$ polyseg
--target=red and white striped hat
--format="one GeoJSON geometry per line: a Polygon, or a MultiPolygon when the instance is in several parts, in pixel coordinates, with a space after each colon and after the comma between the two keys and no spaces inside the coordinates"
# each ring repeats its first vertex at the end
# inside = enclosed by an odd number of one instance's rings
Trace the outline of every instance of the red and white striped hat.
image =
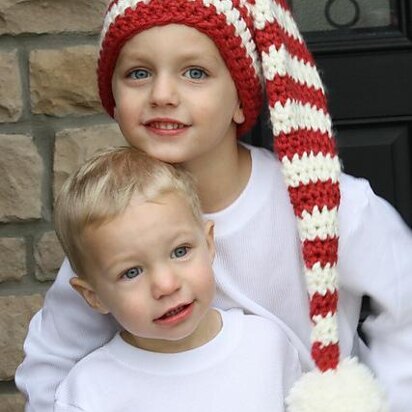
{"type": "Polygon", "coordinates": [[[324,89],[313,59],[304,42],[285,0],[114,0],[109,5],[102,30],[98,66],[98,85],[103,107],[113,117],[114,100],[111,88],[111,79],[120,50],[128,39],[150,27],[171,24],[183,24],[197,29],[212,39],[221,53],[235,83],[246,120],[238,129],[239,136],[249,130],[255,123],[261,107],[263,95],[267,97],[274,139],[274,148],[281,162],[293,209],[296,216],[301,241],[307,290],[310,301],[310,316],[313,324],[312,337],[312,357],[317,368],[297,382],[288,399],[290,412],[334,411],[381,412],[386,411],[380,390],[373,391],[375,383],[369,371],[354,359],[339,360],[339,345],[337,321],[337,309],[338,293],[336,272],[338,244],[337,212],[340,199],[339,183],[340,163],[336,153],[331,120],[328,110],[324,89]],[[349,374],[354,387],[350,389],[345,374],[349,374]]]}

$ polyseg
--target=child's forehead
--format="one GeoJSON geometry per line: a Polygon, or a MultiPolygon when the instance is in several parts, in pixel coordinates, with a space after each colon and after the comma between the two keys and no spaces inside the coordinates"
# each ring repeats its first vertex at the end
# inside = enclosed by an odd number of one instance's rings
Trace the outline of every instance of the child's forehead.
{"type": "Polygon", "coordinates": [[[161,215],[174,218],[170,223],[174,223],[178,221],[192,227],[193,225],[198,226],[203,226],[203,220],[198,218],[195,213],[189,196],[177,190],[171,190],[169,191],[159,193],[152,197],[147,197],[145,198],[139,195],[131,199],[130,205],[140,209],[140,211],[149,211],[149,213],[153,210],[153,206],[161,206],[157,209],[157,213],[161,215]]]}
{"type": "Polygon", "coordinates": [[[207,35],[192,27],[181,24],[170,24],[162,26],[155,26],[137,33],[130,37],[124,44],[119,55],[133,55],[145,52],[153,51],[153,46],[157,46],[158,49],[162,46],[172,46],[169,51],[183,56],[203,56],[216,59],[221,54],[212,40],[207,35]]]}
{"type": "Polygon", "coordinates": [[[119,230],[119,222],[130,222],[129,228],[135,226],[139,226],[149,224],[153,221],[160,221],[159,217],[165,218],[166,223],[173,225],[178,217],[180,222],[186,222],[192,224],[195,219],[191,211],[189,199],[179,192],[169,191],[162,193],[158,193],[152,196],[148,196],[139,192],[133,193],[130,199],[123,209],[112,215],[84,227],[84,232],[88,235],[98,235],[103,230],[105,232],[109,231],[116,232],[119,230]],[[172,215],[173,220],[167,221],[172,215]]]}

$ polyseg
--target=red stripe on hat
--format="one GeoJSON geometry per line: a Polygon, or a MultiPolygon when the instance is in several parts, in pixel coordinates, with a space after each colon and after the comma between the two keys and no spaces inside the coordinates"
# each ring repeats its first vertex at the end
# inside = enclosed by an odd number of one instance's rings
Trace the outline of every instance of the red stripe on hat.
{"type": "Polygon", "coordinates": [[[315,316],[320,315],[325,318],[329,314],[335,314],[337,310],[338,294],[336,290],[334,291],[327,291],[324,296],[319,293],[315,293],[310,300],[310,317],[312,318],[315,316]]]}
{"type": "Polygon", "coordinates": [[[302,249],[305,266],[310,269],[314,266],[315,263],[320,262],[321,267],[325,267],[328,262],[331,266],[337,264],[338,239],[336,236],[331,238],[327,238],[324,240],[319,239],[311,240],[305,240],[303,243],[303,247],[302,249]]]}
{"type": "Polygon", "coordinates": [[[326,346],[322,346],[321,342],[314,342],[312,346],[312,357],[314,360],[317,367],[323,372],[332,369],[336,369],[338,365],[339,361],[339,348],[338,344],[331,344],[326,346]]]}
{"type": "Polygon", "coordinates": [[[340,194],[339,185],[337,182],[333,183],[330,179],[326,181],[311,182],[305,185],[300,185],[296,187],[288,187],[289,194],[294,210],[295,215],[302,218],[302,212],[305,211],[311,213],[316,205],[321,210],[326,206],[330,210],[337,206],[340,201],[340,194]]]}
{"type": "Polygon", "coordinates": [[[266,83],[266,87],[269,106],[274,107],[275,103],[279,102],[283,105],[285,105],[287,101],[293,100],[300,103],[305,104],[309,103],[311,106],[323,111],[325,113],[327,113],[327,103],[326,98],[322,90],[305,84],[301,84],[296,81],[291,76],[288,75],[284,76],[275,76],[273,80],[268,80],[266,83]]]}
{"type": "Polygon", "coordinates": [[[310,65],[315,66],[314,59],[304,43],[292,37],[275,21],[271,23],[268,22],[262,30],[256,30],[255,40],[256,38],[256,44],[260,53],[269,53],[269,48],[273,45],[278,51],[281,46],[285,46],[291,56],[294,56],[305,63],[309,63],[310,65]]]}
{"type": "Polygon", "coordinates": [[[330,137],[328,133],[323,133],[319,130],[297,129],[299,130],[294,130],[289,133],[283,133],[275,138],[274,143],[275,150],[281,160],[286,156],[290,161],[296,153],[300,157],[302,157],[304,153],[308,153],[313,152],[315,155],[321,153],[325,155],[330,154],[332,157],[336,152],[336,147],[335,140],[330,137]]]}

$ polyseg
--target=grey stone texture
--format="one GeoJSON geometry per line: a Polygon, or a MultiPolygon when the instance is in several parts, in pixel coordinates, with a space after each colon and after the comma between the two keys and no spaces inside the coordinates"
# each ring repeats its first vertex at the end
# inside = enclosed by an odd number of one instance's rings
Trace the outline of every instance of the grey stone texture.
{"type": "Polygon", "coordinates": [[[31,51],[30,60],[30,86],[32,110],[34,114],[44,114],[54,116],[76,115],[81,116],[101,112],[102,110],[97,90],[96,68],[97,56],[97,46],[84,45],[57,49],[39,49],[31,51]]]}
{"type": "Polygon", "coordinates": [[[29,296],[0,296],[0,381],[12,380],[16,369],[23,359],[23,342],[27,332],[28,324],[33,315],[39,310],[42,304],[43,300],[42,296],[38,294],[34,294],[29,296]]]}
{"type": "Polygon", "coordinates": [[[26,246],[24,238],[0,238],[0,283],[9,280],[19,281],[27,273],[26,262],[26,246]]]}
{"type": "Polygon", "coordinates": [[[25,220],[40,219],[42,204],[41,197],[41,191],[43,171],[43,162],[39,154],[31,136],[23,135],[0,134],[0,214],[0,222],[9,222],[25,220]]]}
{"type": "Polygon", "coordinates": [[[22,87],[18,60],[17,49],[10,52],[0,52],[0,97],[1,95],[0,104],[0,123],[10,122],[14,122],[18,121],[22,114],[23,109],[22,92],[22,87]]]}

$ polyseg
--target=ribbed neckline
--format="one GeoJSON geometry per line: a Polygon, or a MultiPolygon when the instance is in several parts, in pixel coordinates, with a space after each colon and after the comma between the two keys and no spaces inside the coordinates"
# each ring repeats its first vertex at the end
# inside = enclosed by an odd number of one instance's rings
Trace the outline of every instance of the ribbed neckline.
{"type": "Polygon", "coordinates": [[[135,347],[125,342],[118,332],[114,337],[104,348],[110,357],[130,368],[146,373],[162,375],[191,374],[200,370],[206,369],[223,360],[233,352],[239,344],[243,326],[243,317],[242,312],[238,309],[233,309],[228,311],[224,311],[218,310],[222,318],[222,330],[211,341],[197,348],[178,353],[159,353],[143,350],[135,347]]]}

